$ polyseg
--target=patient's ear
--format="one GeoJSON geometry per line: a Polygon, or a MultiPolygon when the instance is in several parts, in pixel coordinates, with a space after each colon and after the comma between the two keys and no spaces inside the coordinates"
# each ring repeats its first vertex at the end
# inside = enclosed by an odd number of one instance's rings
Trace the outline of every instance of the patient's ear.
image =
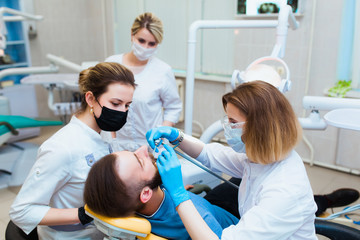
{"type": "Polygon", "coordinates": [[[150,187],[147,186],[143,188],[140,194],[140,200],[142,203],[146,203],[151,199],[153,191],[152,190],[150,187]]]}

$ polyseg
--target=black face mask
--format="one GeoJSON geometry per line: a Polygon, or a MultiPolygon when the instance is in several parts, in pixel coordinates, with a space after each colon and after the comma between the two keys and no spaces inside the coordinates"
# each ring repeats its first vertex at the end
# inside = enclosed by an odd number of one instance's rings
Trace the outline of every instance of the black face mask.
{"type": "Polygon", "coordinates": [[[100,117],[98,118],[94,115],[96,122],[100,129],[106,131],[117,131],[121,129],[124,125],[126,123],[127,115],[128,111],[125,112],[113,110],[108,108],[104,106],[101,106],[99,102],[97,103],[102,107],[102,111],[100,117]]]}

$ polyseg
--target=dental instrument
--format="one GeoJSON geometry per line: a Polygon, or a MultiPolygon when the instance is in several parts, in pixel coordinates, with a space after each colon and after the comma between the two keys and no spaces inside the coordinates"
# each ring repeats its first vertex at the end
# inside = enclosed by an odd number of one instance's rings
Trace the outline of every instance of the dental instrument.
{"type": "MultiPolygon", "coordinates": [[[[230,182],[216,173],[213,172],[201,164],[194,160],[189,156],[176,150],[177,144],[173,148],[178,155],[183,157],[179,159],[182,169],[182,176],[184,185],[188,185],[203,184],[213,188],[220,184],[220,180],[227,182],[234,187],[237,188],[239,187],[230,182]]],[[[169,145],[168,139],[159,139],[155,141],[155,147],[152,152],[155,159],[157,159],[162,152],[167,150],[163,147],[163,143],[169,145]]],[[[206,194],[201,192],[200,196],[204,196],[206,194]]]]}
{"type": "MultiPolygon", "coordinates": [[[[233,187],[237,189],[240,187],[238,186],[224,178],[218,174],[209,169],[198,162],[186,154],[182,152],[181,152],[176,149],[178,145],[176,145],[173,147],[175,152],[184,159],[193,164],[199,168],[203,170],[221,180],[229,184],[233,187]]],[[[162,139],[160,140],[156,140],[155,143],[155,148],[153,152],[155,159],[157,159],[160,154],[164,151],[166,151],[166,150],[163,146],[164,142],[169,140],[165,139],[162,139]]],[[[184,179],[184,175],[183,173],[183,177],[184,179]]]]}
{"type": "Polygon", "coordinates": [[[184,153],[180,152],[179,151],[175,149],[175,152],[182,157],[193,164],[207,172],[223,181],[229,184],[233,187],[237,189],[240,187],[231,182],[214,172],[202,165],[195,160],[193,159],[189,156],[184,153]]]}

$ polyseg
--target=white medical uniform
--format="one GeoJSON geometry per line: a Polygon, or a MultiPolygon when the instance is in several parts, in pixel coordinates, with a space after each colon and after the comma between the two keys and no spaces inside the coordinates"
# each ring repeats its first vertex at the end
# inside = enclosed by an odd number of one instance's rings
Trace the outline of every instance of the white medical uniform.
{"type": "MultiPolygon", "coordinates": [[[[176,123],[178,120],[183,107],[179,96],[173,71],[169,65],[155,57],[151,57],[148,62],[140,73],[134,75],[136,85],[137,84],[129,110],[126,124],[116,133],[117,137],[117,144],[119,144],[119,149],[115,150],[133,150],[142,145],[147,145],[145,135],[148,130],[159,125],[161,125],[164,120],[176,123]]],[[[122,64],[123,60],[123,54],[108,57],[105,61],[108,62],[116,62],[122,64]]],[[[109,135],[105,136],[103,132],[104,139],[108,139],[109,135]]]]}
{"type": "Polygon", "coordinates": [[[205,165],[212,169],[222,172],[234,177],[242,178],[238,195],[240,219],[239,223],[231,226],[223,230],[221,240],[250,239],[250,240],[259,239],[271,239],[278,240],[285,239],[292,240],[317,239],[315,232],[314,220],[317,208],[304,165],[299,155],[293,150],[286,159],[276,163],[265,165],[251,163],[245,154],[237,153],[230,148],[217,143],[212,143],[206,145],[197,159],[205,165]]]}
{"type": "MultiPolygon", "coordinates": [[[[77,118],[73,116],[70,122],[41,145],[38,152],[38,157],[25,182],[10,209],[10,217],[13,222],[28,234],[38,225],[50,208],[78,208],[84,205],[83,196],[84,184],[91,166],[98,160],[105,155],[110,153],[109,145],[101,139],[100,135],[77,118]]],[[[102,234],[98,231],[94,225],[90,224],[85,227],[80,224],[49,227],[47,226],[38,226],[39,239],[101,239],[102,234]]]]}

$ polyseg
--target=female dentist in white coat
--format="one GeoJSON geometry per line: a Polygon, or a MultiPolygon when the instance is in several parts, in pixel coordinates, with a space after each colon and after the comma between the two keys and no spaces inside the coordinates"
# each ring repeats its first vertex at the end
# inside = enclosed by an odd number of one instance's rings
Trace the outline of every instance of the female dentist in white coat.
{"type": "MultiPolygon", "coordinates": [[[[179,147],[185,152],[213,170],[220,171],[234,177],[242,178],[238,196],[240,219],[238,223],[223,230],[221,239],[231,240],[238,239],[270,239],[277,240],[286,239],[311,240],[316,239],[314,220],[316,208],[311,187],[301,158],[293,149],[301,138],[301,128],[290,104],[282,93],[278,89],[267,83],[260,81],[256,81],[242,84],[233,91],[223,96],[223,105],[227,115],[223,122],[225,136],[231,148],[217,143],[205,144],[191,136],[185,135],[175,128],[163,127],[152,129],[146,135],[151,148],[155,148],[155,139],[166,138],[173,144],[180,144],[179,147]]],[[[158,158],[157,165],[165,187],[169,192],[183,222],[192,239],[197,240],[210,239],[219,239],[200,217],[183,186],[180,164],[173,149],[169,145],[164,145],[166,149],[158,158]]]]}
{"type": "MultiPolygon", "coordinates": [[[[140,146],[147,144],[145,135],[148,130],[159,125],[168,126],[174,126],[178,120],[182,109],[182,104],[179,96],[173,71],[171,67],[161,60],[154,56],[160,43],[163,41],[163,26],[161,20],[152,13],[147,12],[139,15],[134,21],[131,30],[132,50],[128,53],[110,56],[104,61],[117,62],[124,65],[133,72],[137,86],[134,93],[133,102],[129,110],[129,114],[127,122],[123,128],[116,132],[116,140],[120,150],[128,149],[136,149],[140,146]]],[[[109,134],[102,134],[105,139],[110,139],[109,134]]]]}
{"type": "Polygon", "coordinates": [[[40,146],[37,159],[21,189],[10,209],[10,219],[27,234],[37,227],[37,231],[40,239],[102,239],[102,235],[93,224],[89,224],[92,219],[85,215],[83,197],[84,184],[91,166],[98,160],[111,152],[111,147],[101,139],[100,130],[115,131],[120,129],[125,124],[127,116],[127,111],[132,100],[135,84],[132,72],[117,63],[100,63],[95,66],[81,72],[79,78],[79,87],[82,94],[82,106],[80,111],[72,117],[71,121],[57,132],[40,146]]]}

